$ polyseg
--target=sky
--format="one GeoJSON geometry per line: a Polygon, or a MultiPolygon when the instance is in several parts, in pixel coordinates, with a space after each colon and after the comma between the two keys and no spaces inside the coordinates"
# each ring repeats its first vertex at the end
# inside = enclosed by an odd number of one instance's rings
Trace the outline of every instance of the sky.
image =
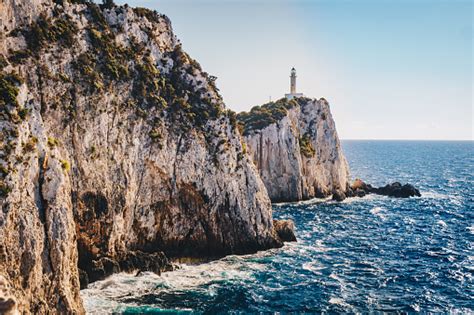
{"type": "Polygon", "coordinates": [[[342,139],[407,139],[474,140],[473,124],[474,118],[472,99],[473,83],[473,1],[447,0],[263,0],[250,1],[222,0],[116,0],[116,3],[150,8],[167,15],[172,21],[173,29],[187,52],[200,63],[205,71],[218,77],[217,83],[227,107],[239,112],[282,97],[289,92],[289,74],[292,67],[297,69],[297,91],[313,98],[325,97],[329,102],[339,135],[342,139]]]}

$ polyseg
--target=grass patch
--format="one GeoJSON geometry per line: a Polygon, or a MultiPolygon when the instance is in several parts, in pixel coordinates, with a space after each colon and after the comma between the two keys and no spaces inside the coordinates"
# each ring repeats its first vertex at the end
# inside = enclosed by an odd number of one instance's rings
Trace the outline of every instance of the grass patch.
{"type": "Polygon", "coordinates": [[[61,166],[62,168],[65,172],[69,172],[71,167],[69,162],[66,160],[60,160],[61,166]]]}
{"type": "Polygon", "coordinates": [[[59,141],[56,138],[52,137],[48,137],[47,140],[47,144],[51,149],[59,145],[59,141]]]}

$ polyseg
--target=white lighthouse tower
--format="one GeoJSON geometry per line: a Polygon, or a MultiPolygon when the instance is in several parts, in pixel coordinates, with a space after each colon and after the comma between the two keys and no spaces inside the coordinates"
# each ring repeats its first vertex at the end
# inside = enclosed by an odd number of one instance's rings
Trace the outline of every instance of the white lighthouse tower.
{"type": "Polygon", "coordinates": [[[285,94],[285,97],[289,100],[293,99],[294,98],[301,97],[304,95],[301,93],[297,93],[296,90],[296,71],[294,67],[291,69],[290,78],[290,92],[289,94],[285,94]]]}

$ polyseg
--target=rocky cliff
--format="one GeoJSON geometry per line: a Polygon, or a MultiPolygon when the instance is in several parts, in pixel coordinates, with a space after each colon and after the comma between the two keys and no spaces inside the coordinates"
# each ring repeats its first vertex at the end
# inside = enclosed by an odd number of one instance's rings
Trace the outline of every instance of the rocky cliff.
{"type": "MultiPolygon", "coordinates": [[[[225,109],[212,77],[184,52],[172,32],[170,21],[165,16],[144,9],[110,5],[101,6],[81,0],[3,0],[0,4],[0,252],[0,310],[39,313],[84,313],[79,294],[79,274],[84,283],[115,271],[142,268],[158,271],[167,268],[167,257],[216,257],[231,253],[245,253],[282,245],[280,237],[291,234],[291,224],[273,224],[270,200],[256,169],[244,152],[234,113],[225,109]],[[278,225],[284,232],[275,231],[278,225]]],[[[304,188],[300,196],[309,196],[312,190],[304,188]]],[[[325,135],[315,135],[325,142],[325,135]]]]}
{"type": "Polygon", "coordinates": [[[244,112],[237,115],[242,128],[247,149],[259,171],[270,197],[273,202],[294,201],[309,199],[315,197],[325,197],[332,194],[339,195],[344,195],[349,188],[348,165],[343,154],[329,106],[328,102],[323,98],[319,100],[301,97],[289,101],[285,99],[252,108],[250,112],[244,112]]]}

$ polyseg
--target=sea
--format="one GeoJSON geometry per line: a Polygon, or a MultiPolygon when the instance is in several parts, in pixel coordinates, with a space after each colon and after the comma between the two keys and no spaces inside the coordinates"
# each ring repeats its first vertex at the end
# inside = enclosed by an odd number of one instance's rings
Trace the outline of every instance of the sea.
{"type": "Polygon", "coordinates": [[[349,198],[342,202],[317,199],[302,202],[274,204],[274,218],[291,219],[295,222],[298,242],[287,243],[284,247],[242,256],[230,256],[214,261],[195,265],[181,264],[179,269],[159,275],[144,273],[138,276],[122,273],[92,284],[81,293],[88,314],[174,314],[203,313],[207,314],[240,313],[429,313],[474,314],[474,141],[374,141],[348,140],[341,143],[350,166],[352,179],[359,178],[374,185],[383,185],[397,181],[412,184],[421,190],[422,197],[403,199],[372,195],[361,198],[349,198]]]}

